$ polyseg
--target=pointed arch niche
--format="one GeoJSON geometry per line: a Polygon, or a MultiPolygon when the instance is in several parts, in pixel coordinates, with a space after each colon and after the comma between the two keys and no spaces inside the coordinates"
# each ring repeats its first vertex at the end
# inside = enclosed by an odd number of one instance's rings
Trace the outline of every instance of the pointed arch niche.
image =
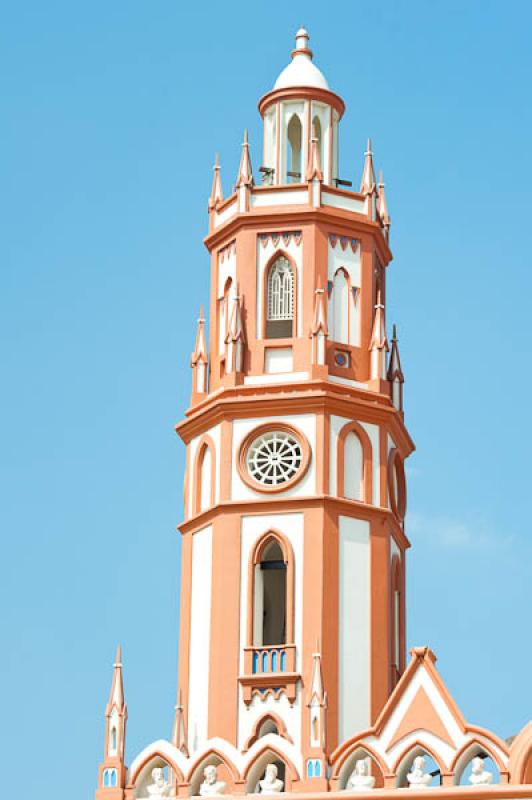
{"type": "Polygon", "coordinates": [[[286,183],[300,183],[302,180],[302,124],[298,114],[294,112],[289,120],[287,128],[287,145],[286,152],[287,166],[286,183]]]}
{"type": "Polygon", "coordinates": [[[337,452],[337,491],[339,496],[371,504],[373,491],[372,478],[372,449],[371,442],[367,433],[360,423],[354,421],[345,425],[341,430],[338,437],[337,452]]]}
{"type": "Polygon", "coordinates": [[[247,794],[257,793],[260,791],[259,782],[263,777],[268,764],[273,763],[277,766],[278,772],[278,778],[284,782],[284,791],[289,793],[292,789],[293,783],[299,781],[299,776],[295,767],[289,759],[283,754],[270,745],[266,745],[256,756],[248,766],[244,774],[245,785],[247,794]]]}
{"type": "Polygon", "coordinates": [[[159,754],[152,754],[149,757],[130,778],[130,786],[134,786],[134,798],[142,798],[149,797],[147,787],[153,783],[152,772],[155,768],[163,769],[165,780],[173,787],[177,788],[178,784],[183,782],[183,776],[177,766],[159,754]]]}
{"type": "Polygon", "coordinates": [[[193,510],[195,514],[201,513],[214,505],[215,501],[215,480],[216,476],[215,449],[214,444],[209,436],[205,434],[199,443],[197,448],[194,467],[193,510]]]}
{"type": "Polygon", "coordinates": [[[289,735],[284,721],[278,715],[273,712],[267,712],[264,716],[260,717],[255,724],[252,732],[245,744],[243,749],[245,753],[260,739],[270,734],[276,735],[280,736],[293,744],[293,740],[289,735]]]}
{"type": "Polygon", "coordinates": [[[407,776],[413,766],[413,762],[416,757],[421,756],[425,757],[425,773],[432,773],[432,778],[428,786],[431,787],[441,786],[441,775],[446,772],[444,765],[439,760],[434,752],[426,745],[420,742],[416,742],[408,748],[408,750],[400,756],[397,762],[395,770],[396,778],[396,787],[401,788],[405,788],[409,787],[407,776]]]}
{"type": "Polygon", "coordinates": [[[356,329],[358,316],[357,311],[357,295],[354,291],[349,273],[345,267],[341,266],[334,273],[329,301],[329,321],[331,340],[342,344],[355,344],[357,339],[356,329]]]}
{"type": "Polygon", "coordinates": [[[235,784],[239,783],[240,778],[239,773],[235,765],[221,752],[216,749],[212,749],[200,757],[193,765],[189,773],[189,796],[199,796],[200,786],[204,779],[204,771],[206,767],[211,765],[216,766],[218,774],[218,780],[226,783],[226,794],[232,795],[235,784]]]}
{"type": "Polygon", "coordinates": [[[460,785],[471,786],[470,778],[473,759],[480,756],[484,761],[484,769],[492,774],[492,784],[507,782],[508,773],[505,766],[494,752],[484,744],[478,741],[474,741],[466,744],[456,755],[453,763],[450,769],[454,772],[453,781],[453,785],[460,785]]]}
{"type": "Polygon", "coordinates": [[[345,757],[338,770],[333,765],[333,780],[335,784],[335,789],[343,790],[346,789],[349,779],[355,768],[356,762],[360,760],[366,761],[369,774],[375,777],[375,788],[384,788],[384,777],[386,770],[385,766],[378,754],[371,748],[363,744],[355,744],[345,757]]]}
{"type": "Polygon", "coordinates": [[[312,122],[312,134],[317,140],[317,148],[319,156],[321,169],[324,170],[323,138],[321,121],[318,115],[314,115],[312,122]]]}

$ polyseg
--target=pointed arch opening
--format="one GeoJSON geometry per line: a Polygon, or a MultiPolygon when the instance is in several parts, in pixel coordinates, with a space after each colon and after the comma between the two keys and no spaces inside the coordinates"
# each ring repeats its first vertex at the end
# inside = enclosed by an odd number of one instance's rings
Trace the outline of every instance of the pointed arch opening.
{"type": "Polygon", "coordinates": [[[453,781],[454,785],[463,785],[468,786],[494,784],[501,783],[501,772],[506,772],[505,767],[486,745],[477,741],[469,743],[458,753],[452,766],[454,772],[453,781]]]}
{"type": "Polygon", "coordinates": [[[357,762],[362,761],[364,764],[367,789],[384,787],[384,768],[380,759],[372,749],[361,744],[354,747],[345,758],[339,770],[336,778],[337,782],[337,789],[344,790],[350,788],[350,782],[354,779],[354,775],[357,768],[357,762]]]}
{"type": "Polygon", "coordinates": [[[194,494],[193,503],[194,513],[198,514],[213,506],[215,502],[215,452],[214,445],[210,437],[206,436],[199,442],[195,461],[194,478],[194,494]]]}
{"type": "Polygon", "coordinates": [[[421,743],[416,743],[408,749],[408,750],[399,760],[395,771],[396,775],[396,787],[401,788],[406,788],[412,785],[408,777],[414,770],[427,776],[429,778],[424,780],[418,775],[415,780],[423,781],[424,787],[440,786],[442,783],[442,775],[445,770],[444,766],[437,758],[435,754],[425,745],[421,743]],[[423,765],[417,760],[423,758],[423,765]]]}
{"type": "Polygon", "coordinates": [[[351,324],[350,305],[350,294],[351,282],[350,277],[347,271],[344,267],[340,267],[335,273],[333,279],[332,304],[332,338],[335,342],[350,344],[350,328],[351,324]]]}
{"type": "Polygon", "coordinates": [[[315,115],[312,121],[312,132],[313,136],[317,139],[317,148],[319,156],[321,169],[323,170],[324,166],[323,155],[323,142],[322,127],[320,119],[318,115],[315,115]]]}
{"type": "Polygon", "coordinates": [[[297,183],[301,182],[302,176],[302,162],[301,158],[302,152],[302,127],[301,120],[295,112],[290,119],[287,128],[287,166],[286,183],[297,183]]]}
{"type": "Polygon", "coordinates": [[[284,254],[277,256],[267,269],[266,274],[266,314],[265,336],[269,339],[290,338],[294,335],[295,283],[295,270],[290,260],[284,254]]]}
{"type": "Polygon", "coordinates": [[[253,731],[244,746],[244,751],[248,750],[260,739],[270,734],[279,736],[285,739],[291,743],[294,743],[287,731],[285,723],[278,715],[273,712],[269,712],[258,719],[254,726],[253,731]]]}
{"type": "Polygon", "coordinates": [[[371,442],[367,433],[360,423],[353,421],[342,428],[338,437],[337,456],[337,491],[339,496],[348,498],[371,504],[373,491],[372,468],[372,449],[371,442]]]}
{"type": "MultiPolygon", "coordinates": [[[[263,535],[257,542],[251,556],[248,579],[249,583],[248,607],[251,611],[248,623],[248,644],[254,647],[289,644],[293,643],[293,614],[294,570],[293,553],[290,544],[282,534],[272,530],[263,535]]],[[[275,668],[261,671],[282,671],[280,662],[275,668]]]]}
{"type": "Polygon", "coordinates": [[[238,771],[233,763],[222,753],[217,750],[211,750],[202,756],[192,767],[189,774],[189,795],[197,797],[200,793],[200,787],[205,778],[205,770],[212,765],[216,768],[217,778],[217,782],[226,784],[225,794],[232,795],[235,784],[239,781],[240,777],[238,771]]]}
{"type": "Polygon", "coordinates": [[[171,787],[169,794],[176,793],[178,784],[183,782],[183,776],[174,764],[160,754],[156,754],[149,757],[144,764],[142,764],[135,774],[131,776],[131,784],[134,788],[134,798],[145,798],[151,796],[147,788],[152,785],[165,784],[171,787]]]}
{"type": "Polygon", "coordinates": [[[283,781],[283,787],[282,791],[287,792],[291,791],[294,782],[299,780],[299,776],[297,771],[291,761],[276,749],[268,745],[261,751],[256,756],[248,766],[244,774],[245,785],[247,794],[256,793],[260,793],[260,781],[264,779],[266,769],[269,764],[274,764],[277,769],[277,779],[283,781]]]}

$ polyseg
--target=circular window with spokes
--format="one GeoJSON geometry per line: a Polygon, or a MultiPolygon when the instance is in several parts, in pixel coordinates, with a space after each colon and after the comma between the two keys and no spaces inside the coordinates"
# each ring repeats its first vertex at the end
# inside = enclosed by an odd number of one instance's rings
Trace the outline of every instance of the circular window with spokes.
{"type": "Polygon", "coordinates": [[[241,446],[239,464],[240,474],[245,483],[253,489],[265,492],[283,491],[298,481],[305,473],[308,467],[310,451],[306,438],[292,427],[281,423],[269,423],[254,429],[246,438],[241,446]]]}

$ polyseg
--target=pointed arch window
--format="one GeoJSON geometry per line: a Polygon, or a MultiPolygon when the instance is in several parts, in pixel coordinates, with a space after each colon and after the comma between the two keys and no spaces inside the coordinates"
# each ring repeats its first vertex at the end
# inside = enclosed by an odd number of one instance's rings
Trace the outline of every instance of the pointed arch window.
{"type": "Polygon", "coordinates": [[[323,141],[321,121],[317,115],[315,115],[312,121],[312,131],[313,135],[317,140],[317,148],[319,156],[321,169],[323,170],[324,166],[323,157],[323,141]]]}
{"type": "Polygon", "coordinates": [[[350,313],[350,300],[349,296],[350,286],[350,279],[345,269],[339,268],[334,275],[333,290],[333,340],[339,342],[349,344],[350,313]]]}
{"type": "Polygon", "coordinates": [[[279,256],[270,267],[267,278],[266,339],[293,337],[294,299],[294,274],[289,260],[283,256],[279,256]]]}
{"type": "Polygon", "coordinates": [[[197,514],[202,512],[213,506],[215,501],[215,467],[214,446],[210,437],[205,437],[198,446],[195,464],[194,477],[194,485],[193,512],[197,514]]]}
{"type": "Polygon", "coordinates": [[[353,421],[342,428],[338,436],[337,453],[337,494],[341,496],[367,503],[373,503],[372,446],[367,432],[360,423],[353,421]]]}
{"type": "Polygon", "coordinates": [[[265,647],[278,645],[291,644],[293,640],[293,607],[294,573],[293,557],[290,545],[279,533],[269,532],[257,542],[250,564],[251,569],[249,587],[250,593],[248,635],[249,644],[255,647],[265,647]]]}
{"type": "Polygon", "coordinates": [[[298,114],[293,114],[288,124],[287,131],[287,183],[300,183],[302,172],[301,161],[302,137],[302,126],[298,114]]]}

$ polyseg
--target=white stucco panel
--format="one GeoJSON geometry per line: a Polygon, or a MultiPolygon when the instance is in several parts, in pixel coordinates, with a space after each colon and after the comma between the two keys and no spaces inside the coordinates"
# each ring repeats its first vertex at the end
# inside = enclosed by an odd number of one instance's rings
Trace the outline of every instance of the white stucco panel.
{"type": "Polygon", "coordinates": [[[194,534],[192,542],[192,579],[191,602],[189,681],[188,715],[188,734],[190,751],[198,749],[207,738],[208,730],[209,666],[212,579],[212,526],[208,526],[194,534]]]}
{"type": "Polygon", "coordinates": [[[368,727],[370,723],[370,676],[369,672],[370,632],[370,533],[369,522],[340,515],[339,520],[339,714],[339,742],[344,741],[355,733],[368,727]]]}

